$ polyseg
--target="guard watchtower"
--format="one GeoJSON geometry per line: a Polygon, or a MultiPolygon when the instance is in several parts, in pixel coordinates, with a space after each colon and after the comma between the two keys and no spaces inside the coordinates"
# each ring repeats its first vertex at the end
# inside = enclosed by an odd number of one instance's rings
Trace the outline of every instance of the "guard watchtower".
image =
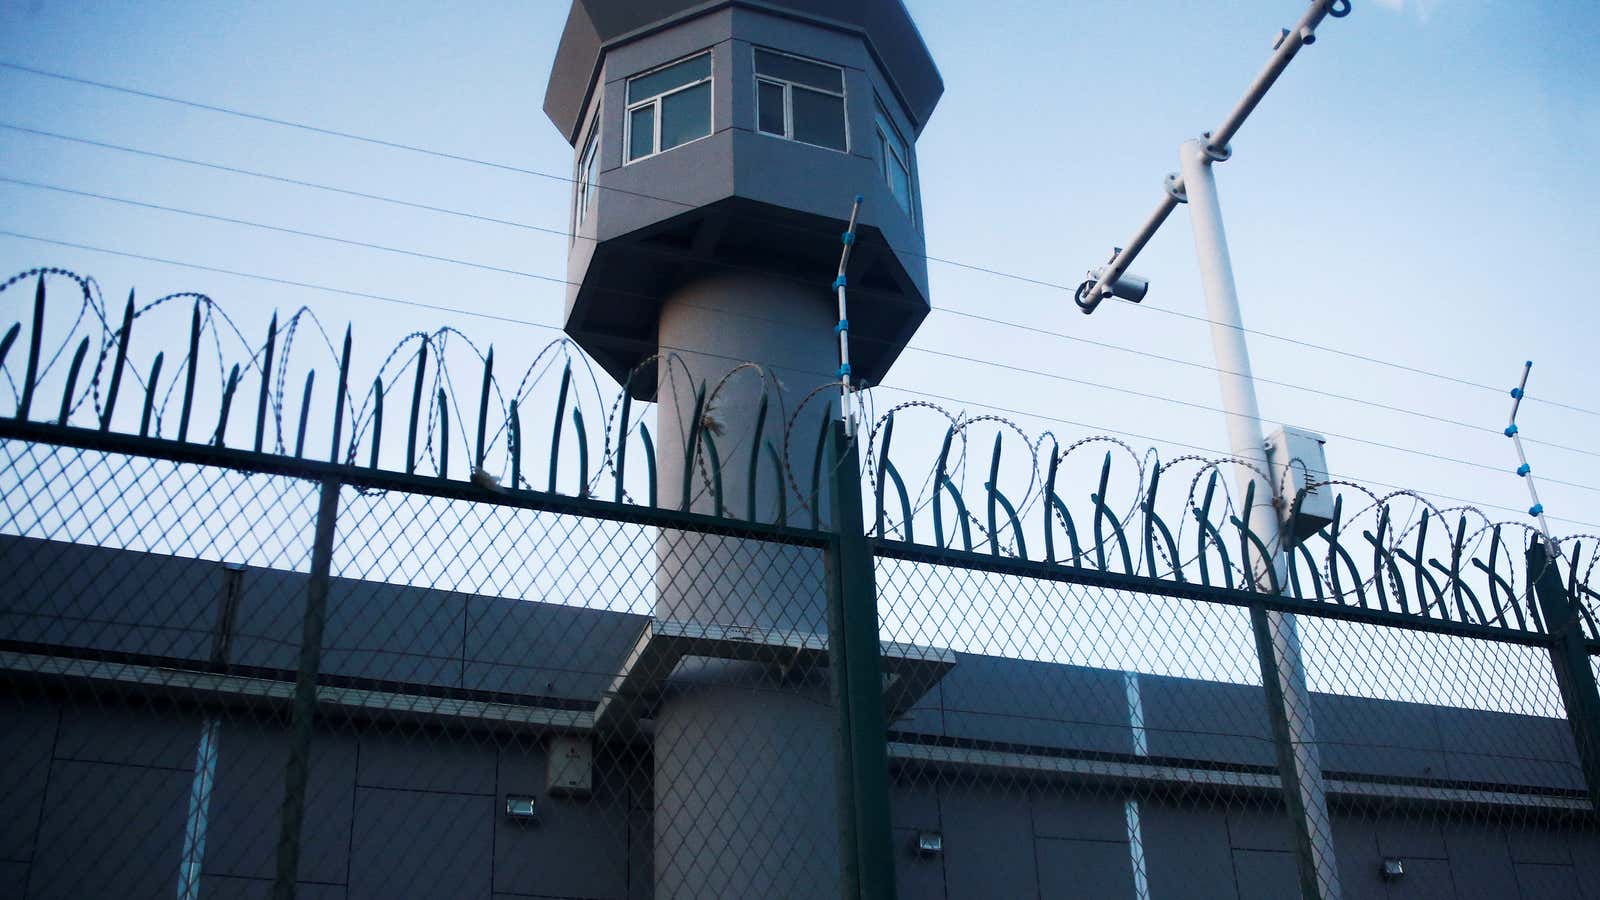
{"type": "MultiPolygon", "coordinates": [[[[791,294],[783,285],[816,285],[823,299],[839,255],[839,238],[852,196],[866,197],[850,269],[852,356],[854,376],[871,384],[879,381],[928,312],[928,287],[914,145],[943,91],[942,79],[900,0],[574,0],[553,67],[543,109],[575,149],[575,184],[565,330],[620,382],[662,345],[662,319],[685,293],[706,306],[708,281],[745,298],[740,313],[764,315],[762,293],[791,294]]],[[[654,380],[636,376],[628,387],[640,399],[654,396],[654,380]]]]}
{"type": "MultiPolygon", "coordinates": [[[[817,391],[840,377],[834,281],[853,197],[864,197],[848,270],[850,354],[852,380],[873,384],[881,379],[929,311],[915,144],[944,88],[931,57],[899,0],[574,0],[552,70],[544,109],[576,151],[565,331],[635,397],[657,402],[656,467],[660,486],[688,485],[692,429],[698,387],[719,384],[715,415],[729,455],[759,451],[764,409],[775,412],[765,425],[781,447],[784,417],[835,405],[838,391],[817,391]],[[769,377],[730,383],[723,376],[747,361],[769,377]]],[[[691,671],[628,673],[651,697],[654,896],[823,897],[838,894],[834,727],[826,677],[751,659],[747,654],[698,658],[691,671]]],[[[766,635],[768,641],[813,641],[827,630],[824,568],[815,547],[772,547],[663,529],[656,539],[655,616],[632,660],[659,659],[661,633],[766,635]]],[[[797,465],[788,475],[723,481],[724,506],[772,522],[781,509],[802,510],[813,496],[809,465],[797,465]]],[[[714,511],[708,491],[688,501],[696,512],[714,511]]]]}

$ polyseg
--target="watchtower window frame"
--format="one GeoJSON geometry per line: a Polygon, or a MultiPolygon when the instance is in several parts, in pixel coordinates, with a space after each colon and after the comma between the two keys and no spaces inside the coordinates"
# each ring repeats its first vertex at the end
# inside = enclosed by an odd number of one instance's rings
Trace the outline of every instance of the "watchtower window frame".
{"type": "Polygon", "coordinates": [[[844,68],[834,64],[770,48],[752,45],[752,65],[755,83],[755,120],[757,133],[848,154],[850,145],[847,89],[844,68]],[[802,105],[813,106],[812,112],[820,110],[814,105],[820,97],[825,105],[830,100],[838,100],[839,135],[842,139],[841,147],[797,135],[796,96],[802,100],[802,105]],[[816,69],[833,70],[829,72],[807,71],[816,69]],[[831,83],[836,73],[837,88],[831,83]],[[764,69],[763,56],[768,57],[764,69]]]}
{"type": "Polygon", "coordinates": [[[916,171],[912,145],[905,140],[899,128],[893,121],[881,98],[875,95],[875,129],[879,154],[879,171],[896,200],[910,218],[915,227],[917,223],[916,206],[916,171]],[[904,184],[897,183],[896,174],[904,176],[904,184]]]}
{"type": "MultiPolygon", "coordinates": [[[[624,165],[634,163],[711,136],[714,132],[715,61],[712,50],[708,48],[628,77],[624,89],[624,165]],[[701,105],[692,92],[704,92],[704,131],[663,147],[664,120],[677,108],[698,112],[701,105]],[[704,59],[703,73],[697,64],[704,59]],[[649,144],[639,143],[647,139],[649,144]]],[[[698,115],[691,125],[699,126],[698,115]]]]}
{"type": "Polygon", "coordinates": [[[584,149],[579,158],[574,209],[574,234],[585,221],[589,210],[593,208],[598,185],[600,142],[600,118],[598,114],[591,125],[584,149]]]}

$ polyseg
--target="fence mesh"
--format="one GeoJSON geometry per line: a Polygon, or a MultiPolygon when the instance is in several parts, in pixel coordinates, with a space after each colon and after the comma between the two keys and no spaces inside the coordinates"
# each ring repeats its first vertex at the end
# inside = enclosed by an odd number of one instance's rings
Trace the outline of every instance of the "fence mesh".
{"type": "MultiPolygon", "coordinates": [[[[24,897],[266,897],[291,880],[299,897],[838,897],[846,886],[839,706],[830,651],[833,537],[682,517],[630,520],[456,495],[339,485],[318,643],[303,645],[317,568],[318,481],[0,438],[0,652],[4,656],[0,852],[7,893],[24,897]],[[311,659],[318,673],[303,787],[295,782],[296,684],[311,659]],[[302,818],[287,854],[285,809],[302,818]]],[[[1253,617],[1242,593],[1219,599],[1119,587],[1071,569],[1031,578],[959,553],[937,562],[881,540],[874,548],[895,878],[899,897],[1296,897],[1306,880],[1296,853],[1307,842],[1323,892],[1336,879],[1343,897],[1580,897],[1600,886],[1600,856],[1584,776],[1546,646],[1305,615],[1253,617]],[[1264,627],[1277,680],[1306,690],[1285,692],[1290,756],[1313,770],[1326,804],[1286,801],[1283,754],[1258,649],[1264,627]]]]}

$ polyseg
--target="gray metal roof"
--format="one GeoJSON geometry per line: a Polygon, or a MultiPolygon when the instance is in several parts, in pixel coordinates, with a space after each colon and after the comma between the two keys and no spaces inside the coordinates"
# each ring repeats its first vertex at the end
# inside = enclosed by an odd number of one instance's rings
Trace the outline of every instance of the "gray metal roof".
{"type": "Polygon", "coordinates": [[[604,50],[680,21],[733,6],[751,8],[861,35],[903,102],[919,134],[944,91],[943,81],[929,52],[901,0],[573,0],[546,91],[544,111],[572,144],[575,140],[586,101],[593,88],[604,50]]]}

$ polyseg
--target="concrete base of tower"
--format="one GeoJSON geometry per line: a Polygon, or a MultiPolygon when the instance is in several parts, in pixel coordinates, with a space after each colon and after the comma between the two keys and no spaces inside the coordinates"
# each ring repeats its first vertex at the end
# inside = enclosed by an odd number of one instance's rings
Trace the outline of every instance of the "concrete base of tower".
{"type": "MultiPolygon", "coordinates": [[[[656,712],[654,758],[654,873],[657,899],[696,897],[837,897],[839,879],[836,725],[825,663],[796,671],[792,656],[774,648],[771,657],[739,662],[687,657],[667,678],[656,712]]],[[[758,274],[726,273],[684,286],[664,302],[659,327],[657,472],[661,505],[686,506],[696,512],[714,513],[717,471],[703,437],[715,443],[724,515],[738,517],[772,523],[783,512],[792,526],[829,522],[824,490],[813,491],[813,459],[821,424],[837,410],[835,308],[825,282],[813,287],[758,274]],[[694,421],[696,398],[703,387],[706,397],[698,424],[694,421]],[[693,460],[687,453],[696,427],[702,431],[693,460]],[[753,493],[749,479],[751,454],[758,459],[753,493]]],[[[663,531],[657,538],[656,619],[822,634],[827,628],[826,569],[822,550],[695,533],[663,531]]]]}

